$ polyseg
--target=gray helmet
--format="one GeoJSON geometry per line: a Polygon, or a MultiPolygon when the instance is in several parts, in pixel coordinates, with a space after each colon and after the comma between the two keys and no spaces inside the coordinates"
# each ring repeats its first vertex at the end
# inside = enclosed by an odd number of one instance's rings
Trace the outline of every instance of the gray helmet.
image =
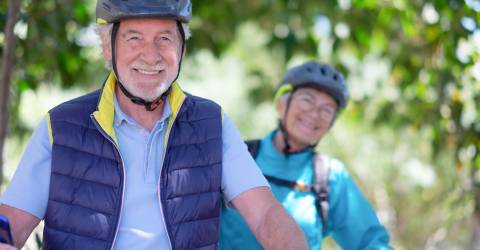
{"type": "Polygon", "coordinates": [[[342,109],[346,107],[348,100],[349,93],[345,83],[343,75],[327,64],[322,64],[312,61],[289,69],[283,80],[281,81],[276,94],[276,98],[289,92],[292,92],[299,88],[306,87],[313,87],[328,94],[334,98],[338,105],[339,109],[342,109]]]}
{"type": "Polygon", "coordinates": [[[126,18],[144,18],[153,17],[170,18],[185,23],[190,21],[192,14],[192,5],[190,0],[97,0],[96,13],[97,23],[101,24],[104,23],[114,23],[126,18]]]}

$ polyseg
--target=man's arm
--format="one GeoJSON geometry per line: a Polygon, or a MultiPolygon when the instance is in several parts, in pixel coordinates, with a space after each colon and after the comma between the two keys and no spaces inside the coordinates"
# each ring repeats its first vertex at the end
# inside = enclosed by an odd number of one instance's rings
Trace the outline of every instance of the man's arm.
{"type": "Polygon", "coordinates": [[[232,204],[240,213],[257,239],[265,249],[308,249],[307,242],[302,230],[298,226],[292,218],[287,213],[281,204],[276,200],[268,187],[259,187],[248,190],[242,193],[232,200],[232,204]]]}
{"type": "MultiPolygon", "coordinates": [[[[0,214],[6,215],[9,220],[13,238],[15,243],[15,246],[19,249],[21,249],[25,243],[31,233],[40,221],[38,218],[31,214],[22,210],[6,205],[2,204],[0,207],[0,214]]],[[[0,249],[4,249],[4,246],[0,246],[0,249]]]]}
{"type": "MultiPolygon", "coordinates": [[[[0,214],[7,216],[10,222],[15,244],[19,248],[24,245],[28,237],[44,215],[47,208],[48,201],[51,166],[51,146],[48,131],[47,119],[43,119],[35,130],[27,146],[13,177],[4,193],[0,197],[0,214]]],[[[1,246],[0,249],[8,249],[1,246]]]]}

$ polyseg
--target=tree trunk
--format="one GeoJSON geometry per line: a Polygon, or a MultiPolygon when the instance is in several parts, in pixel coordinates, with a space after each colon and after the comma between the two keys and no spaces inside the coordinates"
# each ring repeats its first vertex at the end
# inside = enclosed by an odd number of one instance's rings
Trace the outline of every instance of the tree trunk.
{"type": "Polygon", "coordinates": [[[20,9],[20,0],[9,0],[8,3],[9,8],[7,18],[8,16],[4,31],[5,42],[3,50],[3,56],[0,83],[0,188],[3,183],[3,173],[4,168],[3,155],[4,144],[7,133],[10,87],[10,83],[15,61],[15,36],[13,31],[20,9]]]}
{"type": "Polygon", "coordinates": [[[473,221],[472,222],[472,229],[470,243],[468,249],[471,250],[480,250],[480,214],[477,212],[476,211],[472,217],[473,221]]]}
{"type": "MultiPolygon", "coordinates": [[[[480,183],[476,183],[478,182],[473,178],[472,177],[473,184],[474,182],[473,189],[475,200],[475,205],[474,212],[472,216],[472,224],[470,244],[468,248],[470,250],[480,250],[480,183]]],[[[480,170],[476,169],[472,170],[472,176],[476,176],[480,170]]]]}

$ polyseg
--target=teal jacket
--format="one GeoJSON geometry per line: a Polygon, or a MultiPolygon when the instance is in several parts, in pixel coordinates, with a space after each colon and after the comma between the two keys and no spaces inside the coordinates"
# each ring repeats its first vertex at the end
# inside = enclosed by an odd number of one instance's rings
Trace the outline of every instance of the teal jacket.
{"type": "MultiPolygon", "coordinates": [[[[392,249],[389,245],[389,235],[378,219],[372,207],[355,184],[342,163],[332,158],[328,180],[330,189],[329,196],[330,209],[326,235],[322,235],[322,222],[315,206],[315,197],[313,193],[298,191],[291,188],[270,183],[274,195],[283,205],[289,214],[294,218],[306,235],[310,249],[321,249],[322,239],[331,235],[337,243],[344,249],[392,249]]],[[[312,159],[314,152],[310,150],[290,155],[286,157],[275,149],[272,140],[277,131],[273,131],[261,141],[256,161],[264,174],[275,177],[292,181],[301,181],[311,184],[313,179],[312,159]]],[[[220,245],[220,249],[262,249],[237,211],[225,208],[222,210],[220,245]]]]}

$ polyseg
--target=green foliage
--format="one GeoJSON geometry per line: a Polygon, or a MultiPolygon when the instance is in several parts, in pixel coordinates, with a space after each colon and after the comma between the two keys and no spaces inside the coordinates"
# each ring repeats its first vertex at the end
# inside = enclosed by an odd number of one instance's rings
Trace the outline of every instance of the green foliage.
{"type": "MultiPolygon", "coordinates": [[[[67,88],[78,85],[87,85],[92,79],[92,74],[101,70],[89,67],[92,63],[92,58],[87,57],[83,51],[87,49],[75,42],[80,30],[87,27],[93,19],[93,10],[91,5],[87,5],[87,1],[46,1],[30,0],[22,1],[20,18],[14,30],[17,36],[16,63],[16,71],[12,80],[12,99],[11,107],[13,115],[10,120],[10,129],[13,133],[22,135],[28,132],[28,128],[26,128],[15,114],[18,114],[20,96],[27,90],[34,90],[42,84],[57,85],[67,88]]],[[[6,16],[7,10],[6,1],[0,5],[0,16],[6,16]]],[[[0,18],[0,25],[4,26],[5,18],[0,18]]]]}
{"type": "MultiPolygon", "coordinates": [[[[358,167],[354,160],[365,161],[381,176],[369,179],[364,190],[383,190],[389,195],[384,207],[394,215],[390,225],[398,248],[417,249],[422,246],[451,249],[460,244],[458,239],[468,239],[469,230],[459,228],[474,214],[480,214],[480,60],[480,14],[468,2],[479,3],[474,1],[341,0],[337,1],[299,0],[226,0],[222,1],[194,1],[194,17],[190,25],[194,34],[188,44],[189,54],[193,56],[208,50],[220,59],[226,54],[233,55],[240,59],[246,75],[248,98],[255,107],[271,102],[274,87],[288,66],[307,59],[314,59],[334,64],[345,73],[351,92],[351,104],[340,121],[349,125],[340,131],[355,131],[349,137],[327,139],[329,149],[352,166],[358,167]],[[414,182],[403,172],[408,158],[418,159],[435,173],[434,184],[423,186],[414,182]],[[376,149],[363,152],[363,145],[372,140],[376,149]],[[395,157],[408,147],[408,157],[395,157]],[[441,237],[443,230],[448,230],[452,237],[441,237]],[[345,141],[351,142],[351,147],[345,146],[345,141]],[[414,220],[419,217],[425,220],[414,220]]],[[[77,40],[81,30],[89,26],[94,19],[94,0],[84,1],[24,0],[22,4],[21,19],[16,28],[18,46],[16,53],[17,63],[12,86],[12,107],[10,127],[15,135],[26,134],[28,130],[18,116],[21,94],[28,90],[36,90],[42,83],[64,87],[81,86],[92,89],[105,75],[97,50],[80,46],[77,40]]],[[[0,5],[0,26],[5,26],[7,7],[4,0],[0,5]]],[[[243,122],[255,112],[247,110],[243,122]]],[[[0,47],[4,43],[0,32],[0,47]]],[[[256,132],[247,130],[246,134],[252,135],[256,132]]]]}
{"type": "MultiPolygon", "coordinates": [[[[392,133],[389,149],[370,154],[373,159],[379,159],[381,154],[388,156],[397,151],[399,140],[414,148],[406,158],[419,158],[432,169],[436,180],[431,186],[423,187],[416,183],[411,187],[402,187],[411,177],[400,177],[406,163],[385,158],[385,163],[391,166],[377,169],[388,173],[383,180],[391,205],[395,212],[394,240],[406,249],[443,247],[449,249],[468,239],[468,231],[457,229],[473,214],[480,213],[480,200],[473,195],[465,195],[475,191],[479,185],[476,176],[480,167],[480,88],[479,64],[480,42],[478,37],[480,14],[462,1],[374,1],[353,0],[344,1],[246,1],[233,12],[231,3],[224,2],[217,7],[203,1],[197,4],[197,15],[205,25],[193,26],[195,35],[201,41],[200,45],[210,47],[217,53],[227,48],[231,40],[238,38],[239,24],[251,22],[256,24],[268,38],[263,48],[276,55],[274,60],[258,62],[257,52],[241,57],[256,83],[249,93],[249,97],[256,103],[270,102],[272,95],[272,87],[279,79],[280,75],[272,75],[264,64],[275,63],[283,67],[301,56],[329,62],[344,70],[351,88],[353,105],[347,113],[353,114],[348,119],[354,124],[363,124],[371,129],[364,132],[378,141],[385,137],[374,134],[382,127],[392,133]],[[462,23],[465,18],[471,18],[477,26],[469,30],[462,23]],[[326,31],[317,30],[322,17],[328,21],[326,31]],[[474,48],[464,56],[460,55],[464,46],[474,48]],[[458,236],[441,236],[444,229],[458,236]],[[420,145],[428,150],[418,151],[420,145]],[[405,137],[405,133],[411,133],[411,137],[405,137]],[[473,183],[473,187],[462,183],[473,183]],[[419,216],[426,219],[416,220],[419,216]]],[[[350,152],[343,159],[355,166],[352,155],[362,146],[357,144],[356,149],[332,151],[350,152]]],[[[366,191],[379,188],[379,182],[374,182],[366,191]]],[[[371,167],[382,165],[371,161],[371,167]]]]}
{"type": "MultiPolygon", "coordinates": [[[[374,102],[378,111],[372,118],[372,122],[377,125],[386,124],[393,128],[412,127],[418,130],[429,129],[435,135],[432,140],[434,146],[433,159],[446,148],[455,151],[476,144],[476,158],[480,149],[478,149],[480,128],[478,115],[466,123],[465,118],[468,105],[471,113],[479,109],[479,79],[473,78],[471,70],[478,59],[478,51],[472,54],[463,62],[457,58],[456,52],[462,41],[472,40],[473,33],[462,26],[462,18],[469,17],[476,21],[478,26],[479,14],[462,1],[373,1],[339,1],[346,3],[341,6],[335,1],[254,1],[246,1],[240,7],[228,1],[212,6],[209,2],[203,1],[196,3],[197,18],[202,25],[193,26],[199,46],[207,46],[221,51],[228,46],[238,25],[247,21],[255,21],[269,36],[268,48],[273,52],[282,51],[285,61],[277,63],[285,64],[296,54],[317,55],[317,40],[320,48],[325,40],[317,37],[313,28],[316,19],[321,15],[326,16],[335,30],[343,25],[350,30],[346,37],[340,37],[339,32],[333,32],[332,58],[319,58],[337,65],[342,65],[348,75],[355,73],[351,67],[344,67],[348,62],[341,58],[342,51],[348,51],[362,61],[366,57],[373,54],[377,57],[387,59],[390,67],[389,77],[378,83],[378,89],[395,88],[399,91],[397,99],[387,99],[383,96],[375,96],[375,92],[364,98],[353,97],[354,101],[367,101],[364,105],[374,102]],[[462,95],[466,88],[477,90],[468,96],[462,95]]],[[[257,102],[267,101],[271,97],[263,84],[251,92],[257,102]]],[[[262,83],[274,81],[256,68],[251,71],[262,83]]],[[[472,165],[464,161],[457,162],[461,166],[472,165]]],[[[359,112],[370,110],[363,107],[359,112]]],[[[371,72],[362,72],[365,76],[371,72]]],[[[358,115],[364,117],[369,115],[358,115]]]]}

